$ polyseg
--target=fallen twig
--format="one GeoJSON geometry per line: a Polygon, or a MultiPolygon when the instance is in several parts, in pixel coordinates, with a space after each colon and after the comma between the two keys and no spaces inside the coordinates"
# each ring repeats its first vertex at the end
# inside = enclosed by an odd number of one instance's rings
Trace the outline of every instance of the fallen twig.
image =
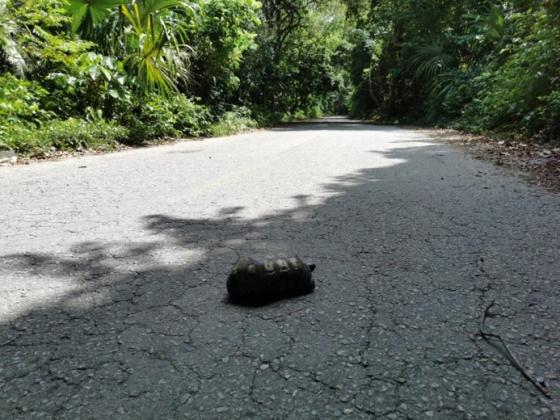
{"type": "Polygon", "coordinates": [[[486,332],[485,329],[485,323],[487,316],[488,318],[490,308],[496,303],[494,299],[486,308],[481,318],[479,330],[480,335],[490,344],[503,354],[518,371],[528,380],[547,398],[551,398],[550,392],[545,385],[534,378],[523,368],[517,358],[512,354],[507,345],[500,335],[486,332]],[[496,346],[489,338],[494,338],[499,341],[502,347],[496,346]]]}

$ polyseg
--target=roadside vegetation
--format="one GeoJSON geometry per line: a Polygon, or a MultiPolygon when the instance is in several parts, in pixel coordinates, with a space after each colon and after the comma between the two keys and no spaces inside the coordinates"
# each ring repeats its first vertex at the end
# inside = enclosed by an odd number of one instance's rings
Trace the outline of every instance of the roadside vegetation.
{"type": "Polygon", "coordinates": [[[284,121],[344,112],[357,117],[395,122],[450,126],[476,131],[492,131],[535,139],[556,140],[560,133],[560,4],[554,0],[475,1],[381,0],[192,0],[0,0],[0,148],[31,156],[44,156],[55,150],[110,149],[121,143],[138,144],[154,139],[222,135],[284,121]]]}
{"type": "Polygon", "coordinates": [[[0,0],[0,149],[10,149],[25,155],[42,156],[52,151],[82,148],[112,148],[118,143],[140,143],[154,139],[229,134],[237,131],[330,111],[341,89],[343,71],[338,52],[345,42],[345,8],[337,1],[274,0],[261,3],[251,0],[0,0]]]}
{"type": "Polygon", "coordinates": [[[368,117],[373,113],[382,119],[398,122],[410,122],[455,127],[477,132],[488,131],[528,138],[558,141],[560,133],[560,2],[553,0],[474,1],[470,0],[382,0],[376,1],[356,0],[351,2],[350,14],[356,29],[353,33],[352,86],[351,110],[354,115],[368,117]]]}

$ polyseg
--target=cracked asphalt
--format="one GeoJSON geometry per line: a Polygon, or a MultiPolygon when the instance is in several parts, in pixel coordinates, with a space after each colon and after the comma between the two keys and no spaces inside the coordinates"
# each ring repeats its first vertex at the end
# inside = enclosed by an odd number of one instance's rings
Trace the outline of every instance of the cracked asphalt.
{"type": "Polygon", "coordinates": [[[529,185],[507,173],[415,131],[334,119],[227,137],[0,169],[0,418],[87,419],[254,418],[323,419],[328,418],[553,419],[560,414],[560,196],[529,185]],[[296,254],[318,266],[314,274],[317,286],[313,294],[260,307],[235,306],[226,301],[226,273],[239,254],[259,257],[296,254]],[[497,350],[477,336],[481,314],[493,298],[497,301],[487,322],[488,331],[500,334],[528,372],[546,383],[553,397],[547,400],[497,350]]]}

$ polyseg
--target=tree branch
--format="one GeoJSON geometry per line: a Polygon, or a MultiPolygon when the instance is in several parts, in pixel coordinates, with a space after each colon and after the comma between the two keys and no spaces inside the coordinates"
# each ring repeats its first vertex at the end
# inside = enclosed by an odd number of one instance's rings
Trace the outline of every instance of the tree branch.
{"type": "Polygon", "coordinates": [[[489,310],[496,304],[494,299],[485,309],[480,321],[479,332],[482,337],[490,344],[506,357],[511,364],[547,398],[551,399],[551,394],[545,384],[538,381],[529,374],[522,366],[515,356],[512,354],[507,345],[500,335],[486,332],[485,329],[485,323],[486,319],[489,315],[489,310]],[[491,341],[491,337],[499,341],[502,347],[500,347],[491,341]]]}

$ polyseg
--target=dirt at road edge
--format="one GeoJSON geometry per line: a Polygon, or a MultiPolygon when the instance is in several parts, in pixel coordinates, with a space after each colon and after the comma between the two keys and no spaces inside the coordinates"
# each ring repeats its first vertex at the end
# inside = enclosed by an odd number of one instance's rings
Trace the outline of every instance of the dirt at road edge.
{"type": "Polygon", "coordinates": [[[560,145],[548,144],[542,144],[528,141],[516,140],[500,140],[488,136],[471,134],[449,129],[407,127],[443,141],[453,146],[466,150],[469,154],[478,159],[490,161],[495,165],[501,167],[533,184],[541,186],[550,191],[560,192],[560,145]]]}

